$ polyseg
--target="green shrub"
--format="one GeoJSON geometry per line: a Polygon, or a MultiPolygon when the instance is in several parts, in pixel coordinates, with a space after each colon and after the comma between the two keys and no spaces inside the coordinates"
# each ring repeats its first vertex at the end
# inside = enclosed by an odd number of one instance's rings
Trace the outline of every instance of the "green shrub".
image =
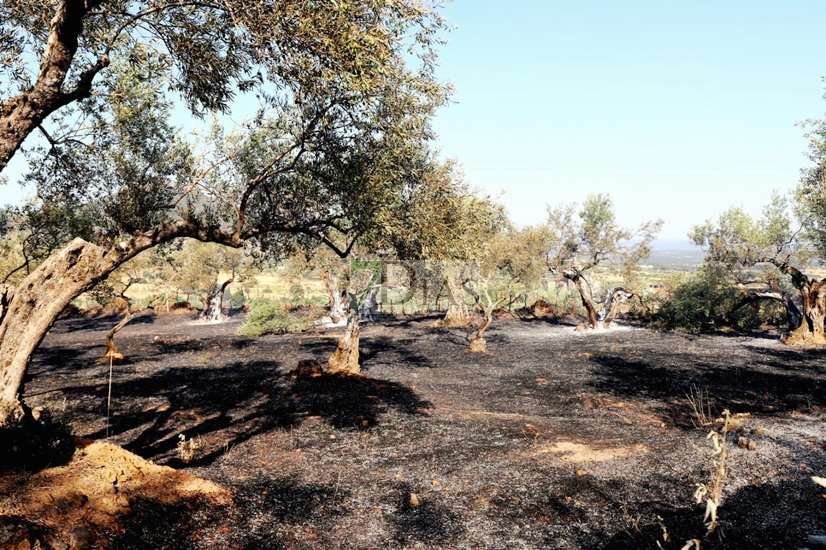
{"type": "Polygon", "coordinates": [[[293,305],[300,306],[308,304],[306,293],[304,287],[298,281],[294,281],[289,288],[289,303],[293,305]]]}
{"type": "Polygon", "coordinates": [[[245,321],[238,329],[239,334],[246,336],[260,336],[266,334],[280,334],[301,332],[309,327],[309,319],[288,311],[281,305],[266,299],[259,298],[252,301],[250,309],[245,321]]]}
{"type": "Polygon", "coordinates": [[[737,289],[732,276],[722,268],[704,263],[697,272],[676,286],[671,293],[670,299],[663,301],[652,324],[655,328],[695,333],[727,329],[745,331],[756,329],[764,322],[760,307],[756,308],[748,306],[733,309],[741,302],[742,290],[737,289]]]}

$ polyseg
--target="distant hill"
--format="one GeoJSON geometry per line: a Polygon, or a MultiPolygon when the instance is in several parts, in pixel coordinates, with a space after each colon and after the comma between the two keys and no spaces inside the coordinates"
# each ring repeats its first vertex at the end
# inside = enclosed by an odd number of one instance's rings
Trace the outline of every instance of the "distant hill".
{"type": "Polygon", "coordinates": [[[654,268],[677,270],[694,270],[704,261],[704,253],[699,247],[692,245],[688,240],[676,240],[662,239],[654,242],[652,256],[642,263],[656,267],[654,268]]]}

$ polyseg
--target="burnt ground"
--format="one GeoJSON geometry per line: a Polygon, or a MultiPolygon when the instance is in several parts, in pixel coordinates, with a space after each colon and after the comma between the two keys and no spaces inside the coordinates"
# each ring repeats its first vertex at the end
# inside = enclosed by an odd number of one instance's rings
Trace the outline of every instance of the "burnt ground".
{"type": "Polygon", "coordinates": [[[198,499],[171,503],[144,497],[134,500],[127,516],[90,527],[97,547],[130,548],[620,548],[682,548],[688,539],[701,539],[703,548],[800,548],[809,534],[826,534],[826,501],[810,475],[826,475],[825,352],[786,348],[775,336],[688,336],[627,327],[599,334],[576,334],[571,327],[538,320],[498,320],[489,331],[487,356],[465,352],[470,329],[433,329],[433,319],[392,320],[362,328],[363,377],[292,378],[286,375],[302,359],[325,361],[335,346],[335,333],[249,338],[236,336],[238,321],[209,325],[172,315],[141,318],[118,334],[118,344],[132,361],[114,368],[109,436],[106,423],[108,365],[95,362],[105,351],[103,334],[114,318],[61,320],[46,338],[31,367],[26,393],[29,404],[46,404],[69,417],[76,435],[117,444],[157,464],[172,466],[226,488],[231,496],[224,504],[198,499]],[[695,428],[687,393],[706,389],[716,415],[726,408],[741,415],[742,426],[728,438],[728,468],[719,515],[722,528],[706,537],[702,507],[691,498],[697,483],[708,483],[715,465],[707,428],[695,428]],[[180,434],[198,445],[187,454],[179,450],[180,434]],[[755,451],[735,445],[739,437],[755,442],[755,451]]]}

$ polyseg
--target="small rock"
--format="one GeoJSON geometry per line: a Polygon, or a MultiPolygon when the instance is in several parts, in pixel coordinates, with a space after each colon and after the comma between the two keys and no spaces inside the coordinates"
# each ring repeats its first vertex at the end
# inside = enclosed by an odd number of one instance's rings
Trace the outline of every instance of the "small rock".
{"type": "Polygon", "coordinates": [[[574,471],[577,476],[585,476],[589,475],[589,472],[584,470],[578,469],[574,471]]]}
{"type": "Polygon", "coordinates": [[[69,534],[70,550],[84,550],[91,547],[94,538],[91,532],[86,528],[82,526],[76,526],[70,530],[69,534]]]}
{"type": "Polygon", "coordinates": [[[744,437],[739,437],[737,443],[738,447],[752,451],[757,450],[757,444],[752,440],[748,439],[744,437]]]}
{"type": "Polygon", "coordinates": [[[88,500],[87,496],[77,491],[71,491],[66,494],[66,500],[76,507],[79,508],[85,505],[88,500]]]}
{"type": "Polygon", "coordinates": [[[45,423],[50,420],[50,414],[48,410],[41,406],[32,408],[32,418],[36,421],[45,423]]]}

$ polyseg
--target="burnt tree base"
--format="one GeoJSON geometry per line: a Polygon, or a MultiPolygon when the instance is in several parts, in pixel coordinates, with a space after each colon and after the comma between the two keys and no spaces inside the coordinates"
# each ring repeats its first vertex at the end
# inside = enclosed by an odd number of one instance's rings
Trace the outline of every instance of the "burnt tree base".
{"type": "Polygon", "coordinates": [[[484,338],[475,337],[469,341],[468,351],[475,353],[488,353],[486,342],[484,338]]]}

